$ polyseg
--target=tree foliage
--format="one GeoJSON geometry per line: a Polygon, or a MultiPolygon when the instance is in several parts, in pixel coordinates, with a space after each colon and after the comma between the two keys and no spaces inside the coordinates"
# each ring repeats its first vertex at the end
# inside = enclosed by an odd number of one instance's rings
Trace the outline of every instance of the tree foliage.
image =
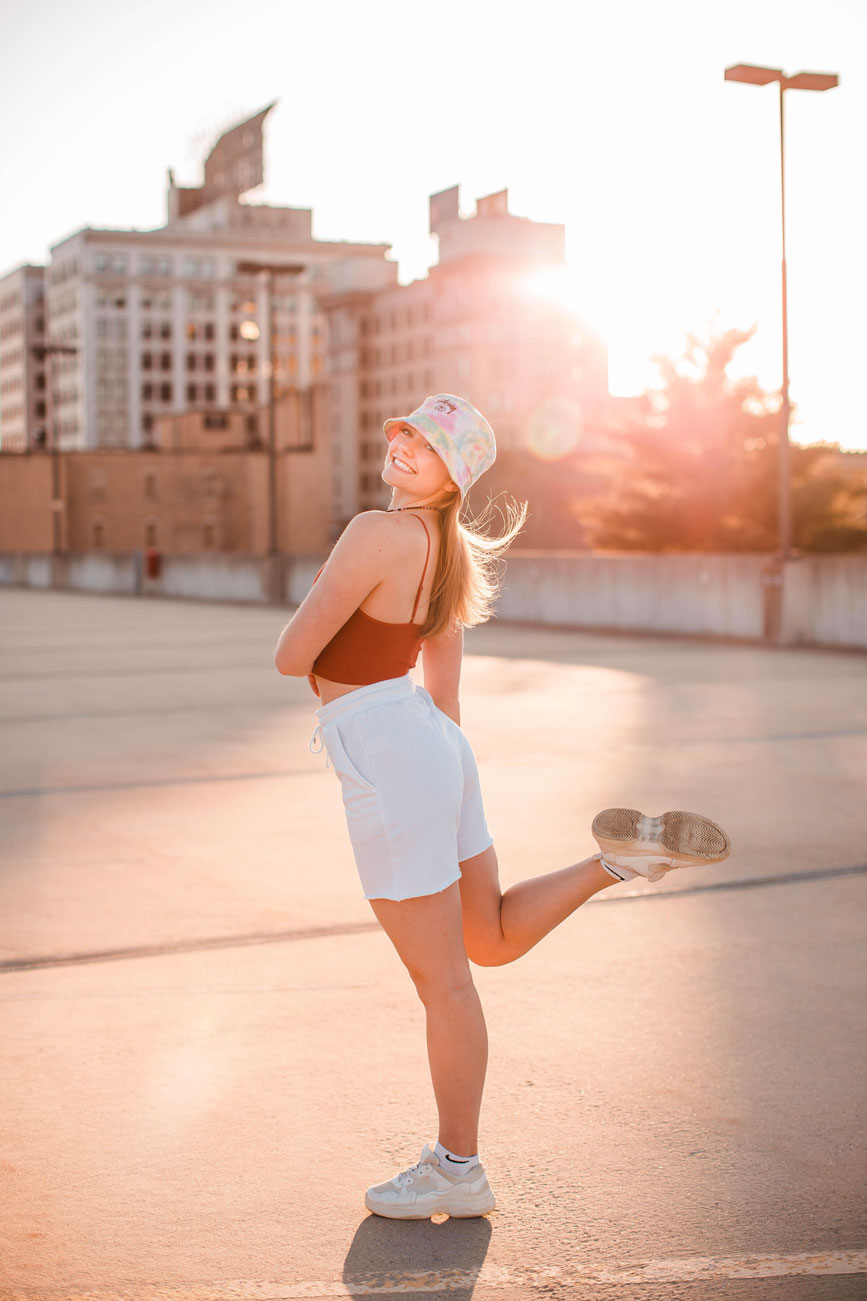
{"type": "MultiPolygon", "coordinates": [[[[582,521],[594,547],[664,551],[772,551],[778,544],[779,396],[766,393],[754,377],[731,380],[726,371],[736,352],[755,332],[734,329],[702,338],[689,334],[683,357],[675,360],[658,354],[652,360],[661,377],[661,388],[650,390],[630,417],[611,425],[606,433],[627,455],[610,464],[602,491],[582,505],[582,521]]],[[[819,444],[803,447],[792,444],[790,466],[794,547],[809,551],[867,551],[867,476],[859,480],[841,468],[839,445],[819,444]]]]}

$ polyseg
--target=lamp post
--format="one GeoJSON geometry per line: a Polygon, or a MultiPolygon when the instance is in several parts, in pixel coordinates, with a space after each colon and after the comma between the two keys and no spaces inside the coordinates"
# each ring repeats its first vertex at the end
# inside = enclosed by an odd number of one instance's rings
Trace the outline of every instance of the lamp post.
{"type": "Polygon", "coordinates": [[[55,355],[76,355],[79,351],[76,346],[48,342],[31,346],[31,351],[37,361],[47,361],[48,377],[46,411],[46,443],[52,459],[52,551],[55,556],[62,552],[62,530],[61,513],[63,509],[59,455],[56,431],[54,393],[54,374],[53,359],[55,355]]]}
{"type": "Polygon", "coordinates": [[[268,498],[269,503],[268,556],[272,561],[278,556],[276,461],[276,368],[277,358],[275,325],[273,309],[273,283],[276,276],[301,276],[308,268],[303,264],[285,264],[255,260],[242,260],[237,263],[236,270],[238,275],[257,275],[262,273],[266,275],[270,365],[268,396],[268,498]]]}
{"type": "Polygon", "coordinates": [[[783,562],[788,558],[792,545],[792,523],[790,477],[790,450],[789,435],[790,411],[788,357],[787,292],[787,275],[785,231],[784,124],[784,92],[788,89],[822,91],[837,87],[839,80],[838,75],[803,72],[787,78],[781,70],[752,65],[740,64],[725,69],[725,79],[756,85],[765,85],[775,81],[779,83],[780,129],[780,165],[782,232],[782,387],[781,420],[779,439],[779,540],[780,558],[783,562]]]}

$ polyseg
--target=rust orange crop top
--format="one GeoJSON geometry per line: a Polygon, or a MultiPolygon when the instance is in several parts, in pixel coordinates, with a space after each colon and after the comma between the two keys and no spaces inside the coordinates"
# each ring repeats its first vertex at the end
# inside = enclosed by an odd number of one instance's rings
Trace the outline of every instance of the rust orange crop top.
{"type": "MultiPolygon", "coordinates": [[[[392,623],[373,618],[359,608],[351,616],[319,654],[313,666],[313,673],[327,680],[361,686],[405,675],[416,663],[423,639],[417,634],[420,626],[414,623],[430,552],[430,534],[421,516],[416,516],[427,535],[427,552],[410,622],[403,624],[392,623]]],[[[315,584],[322,571],[324,564],[313,579],[315,584]]]]}

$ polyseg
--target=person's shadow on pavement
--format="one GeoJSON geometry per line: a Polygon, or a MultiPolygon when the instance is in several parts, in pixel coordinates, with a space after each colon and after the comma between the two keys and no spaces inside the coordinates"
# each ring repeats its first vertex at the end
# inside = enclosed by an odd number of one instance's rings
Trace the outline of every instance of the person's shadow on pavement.
{"type": "Polygon", "coordinates": [[[364,1286],[366,1297],[378,1297],[377,1286],[383,1289],[382,1295],[394,1296],[395,1288],[400,1287],[401,1301],[425,1301],[434,1289],[447,1290],[450,1301],[471,1301],[477,1278],[486,1257],[492,1233],[492,1225],[487,1217],[450,1218],[438,1224],[429,1220],[396,1220],[370,1214],[359,1224],[346,1257],[343,1270],[343,1282],[348,1286],[364,1286]],[[416,1282],[420,1292],[411,1290],[416,1282]]]}

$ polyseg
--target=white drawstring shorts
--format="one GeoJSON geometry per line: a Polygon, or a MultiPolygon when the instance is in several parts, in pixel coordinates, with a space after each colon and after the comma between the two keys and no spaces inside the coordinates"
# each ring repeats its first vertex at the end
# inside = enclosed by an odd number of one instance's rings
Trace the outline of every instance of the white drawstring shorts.
{"type": "Polygon", "coordinates": [[[384,898],[397,901],[440,892],[460,878],[460,862],[482,852],[493,843],[485,818],[477,763],[470,744],[460,727],[435,705],[429,693],[408,675],[360,687],[315,710],[319,721],[308,746],[312,753],[327,752],[326,766],[333,766],[340,782],[350,838],[365,899],[384,898]]]}

